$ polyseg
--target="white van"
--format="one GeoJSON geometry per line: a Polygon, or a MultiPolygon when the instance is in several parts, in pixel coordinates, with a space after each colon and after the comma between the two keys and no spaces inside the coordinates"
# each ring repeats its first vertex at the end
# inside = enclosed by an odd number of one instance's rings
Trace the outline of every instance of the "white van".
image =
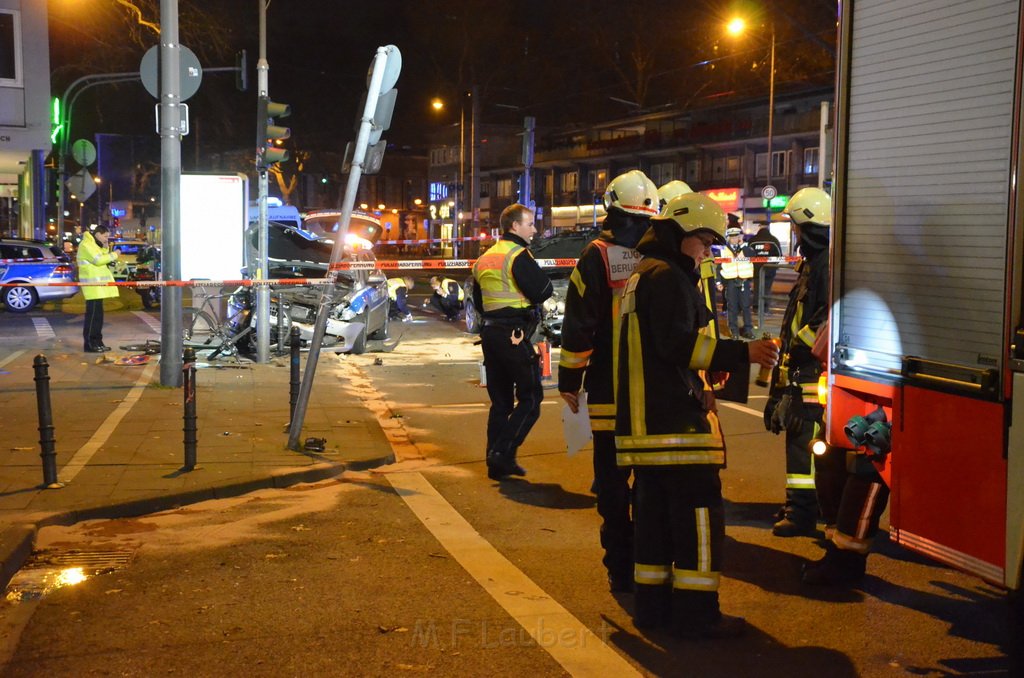
{"type": "MultiPolygon", "coordinates": [[[[268,198],[268,221],[275,222],[298,229],[302,227],[302,218],[297,208],[290,205],[285,205],[277,198],[268,198]]],[[[250,201],[248,211],[248,220],[250,224],[258,222],[259,214],[258,202],[254,201],[250,201]]]]}

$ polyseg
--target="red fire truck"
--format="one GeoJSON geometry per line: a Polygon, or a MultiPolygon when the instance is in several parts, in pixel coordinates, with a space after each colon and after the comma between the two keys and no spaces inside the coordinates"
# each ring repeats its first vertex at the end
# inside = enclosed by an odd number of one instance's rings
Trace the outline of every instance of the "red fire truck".
{"type": "Polygon", "coordinates": [[[1021,135],[1024,10],[1021,0],[928,0],[912,3],[883,0],[845,0],[841,3],[834,152],[832,286],[827,442],[848,449],[865,440],[855,429],[877,422],[875,439],[860,449],[870,454],[891,488],[890,535],[898,543],[1011,590],[1021,590],[1024,546],[1024,334],[1022,316],[1024,206],[1018,180],[1024,154],[1021,135]]]}

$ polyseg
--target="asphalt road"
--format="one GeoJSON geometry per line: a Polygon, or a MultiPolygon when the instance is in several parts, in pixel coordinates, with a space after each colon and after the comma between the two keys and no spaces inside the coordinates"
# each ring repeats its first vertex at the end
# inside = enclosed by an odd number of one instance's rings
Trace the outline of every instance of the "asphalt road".
{"type": "MultiPolygon", "coordinates": [[[[686,642],[634,630],[629,618],[630,597],[608,594],[600,560],[589,451],[568,458],[563,449],[558,394],[550,388],[540,420],[519,454],[529,474],[526,480],[498,483],[487,480],[482,457],[487,394],[477,385],[479,350],[459,328],[417,311],[418,322],[393,325],[399,344],[389,353],[349,357],[347,365],[363,399],[406,436],[395,437],[399,463],[371,473],[292,490],[270,491],[155,516],[44,529],[40,547],[107,549],[131,554],[129,565],[27,602],[5,604],[0,623],[11,657],[3,675],[390,675],[425,672],[437,675],[532,675],[783,676],[1020,675],[1020,657],[1012,656],[1022,631],[1011,622],[1002,592],[970,576],[945,568],[879,538],[861,590],[833,592],[799,584],[800,564],[823,551],[817,540],[773,538],[768,530],[783,493],[782,440],[763,431],[758,410],[765,400],[756,392],[746,409],[720,408],[729,447],[729,467],[723,474],[728,533],[721,597],[724,611],[745,616],[752,627],[744,638],[728,641],[686,642]]],[[[40,324],[0,312],[0,341],[29,341],[40,324]]],[[[44,308],[34,314],[60,335],[81,336],[76,317],[44,308]]],[[[109,332],[117,334],[139,320],[132,312],[108,313],[109,332]]]]}

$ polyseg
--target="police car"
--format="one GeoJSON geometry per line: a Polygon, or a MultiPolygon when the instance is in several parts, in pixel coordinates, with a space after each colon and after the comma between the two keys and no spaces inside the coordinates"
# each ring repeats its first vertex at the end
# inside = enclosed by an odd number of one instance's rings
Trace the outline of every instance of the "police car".
{"type": "Polygon", "coordinates": [[[9,312],[20,313],[28,312],[39,303],[73,297],[78,291],[78,286],[39,286],[32,283],[50,283],[75,282],[75,270],[67,256],[57,247],[42,241],[11,239],[0,239],[0,289],[4,306],[9,312]]]}

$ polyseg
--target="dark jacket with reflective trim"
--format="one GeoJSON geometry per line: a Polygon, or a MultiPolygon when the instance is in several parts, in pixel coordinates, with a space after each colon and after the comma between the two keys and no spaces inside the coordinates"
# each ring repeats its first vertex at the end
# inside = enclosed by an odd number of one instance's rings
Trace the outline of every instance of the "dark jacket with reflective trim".
{"type": "Polygon", "coordinates": [[[626,286],[621,304],[622,315],[619,349],[616,431],[617,462],[621,466],[647,466],[661,468],[691,468],[695,465],[725,466],[724,441],[715,415],[703,409],[700,392],[705,388],[697,370],[730,371],[749,369],[748,349],[743,341],[716,339],[699,331],[709,323],[709,311],[697,287],[699,276],[694,260],[680,253],[681,232],[669,222],[656,220],[637,248],[644,257],[626,286]]]}
{"type": "Polygon", "coordinates": [[[773,375],[771,394],[776,396],[780,390],[792,384],[800,385],[804,403],[817,405],[817,382],[822,369],[820,362],[811,352],[819,330],[825,325],[829,310],[829,255],[827,247],[808,255],[797,266],[798,278],[791,291],[780,334],[781,344],[780,362],[773,375]]]}
{"type": "Polygon", "coordinates": [[[616,349],[615,339],[619,325],[619,303],[621,292],[634,269],[639,256],[633,248],[617,244],[611,231],[603,230],[596,240],[586,245],[571,276],[566,296],[561,335],[561,347],[558,378],[560,391],[575,393],[585,386],[588,396],[588,405],[595,430],[613,430],[615,393],[613,368],[616,349]],[[609,407],[594,407],[603,404],[609,407]]]}

